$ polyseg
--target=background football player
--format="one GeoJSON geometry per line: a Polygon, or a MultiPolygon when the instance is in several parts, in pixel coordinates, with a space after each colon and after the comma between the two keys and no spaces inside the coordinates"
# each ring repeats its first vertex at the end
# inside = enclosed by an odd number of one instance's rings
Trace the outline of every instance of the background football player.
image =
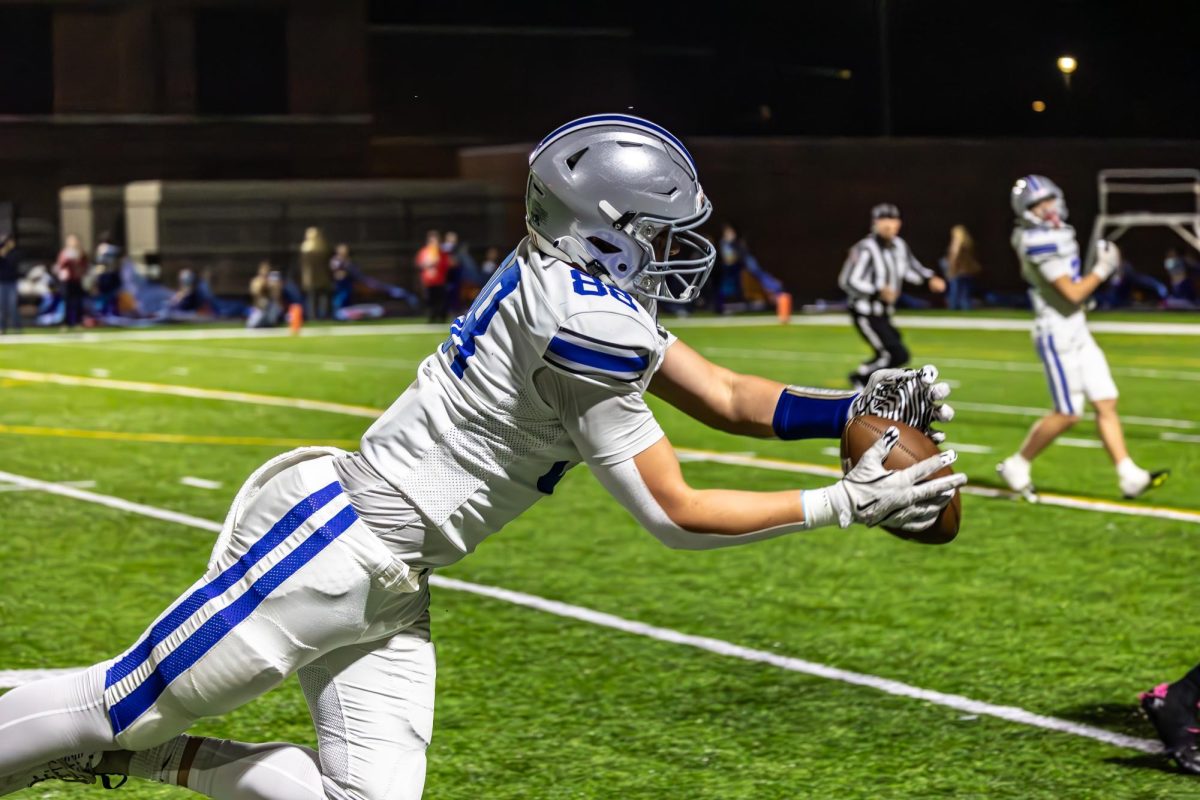
{"type": "Polygon", "coordinates": [[[276,457],[249,478],[233,503],[206,573],[123,654],[80,673],[24,686],[0,697],[0,795],[49,778],[94,782],[97,776],[127,775],[185,786],[213,798],[396,800],[421,796],[434,707],[434,653],[429,630],[429,574],[459,560],[538,500],[552,493],[565,472],[582,461],[648,531],[673,548],[698,549],[735,545],[829,525],[881,524],[919,531],[932,523],[966,476],[921,481],[956,458],[951,450],[899,472],[880,466],[897,437],[891,428],[844,479],[820,490],[763,492],[692,488],[643,396],[649,390],[712,427],[757,437],[838,437],[849,415],[878,412],[923,428],[952,416],[934,370],[881,372],[861,395],[808,392],[715,366],[656,324],[654,303],[693,300],[713,266],[714,247],[695,231],[711,214],[691,156],[674,136],[652,123],[618,114],[575,120],[553,132],[532,152],[527,192],[528,236],[498,268],[468,312],[453,323],[448,338],[419,365],[415,381],[365,433],[358,453],[310,447],[276,457]],[[319,751],[286,743],[255,744],[185,735],[199,717],[224,713],[271,689],[297,672],[317,729],[319,751]]]}
{"type": "Polygon", "coordinates": [[[1129,455],[1117,411],[1118,391],[1104,355],[1087,328],[1084,303],[1110,277],[1121,261],[1116,245],[1100,241],[1096,263],[1087,274],[1083,274],[1074,228],[1066,223],[1067,210],[1062,191],[1053,181],[1041,175],[1030,175],[1017,180],[1011,191],[1011,204],[1017,219],[1011,242],[1020,262],[1035,314],[1033,338],[1044,369],[1055,409],[1033,425],[1019,451],[999,464],[996,470],[1009,487],[1031,499],[1037,498],[1031,476],[1031,462],[1060,435],[1079,421],[1085,397],[1095,409],[1099,435],[1115,466],[1120,493],[1131,499],[1164,482],[1168,472],[1150,472],[1137,465],[1129,455]]]}

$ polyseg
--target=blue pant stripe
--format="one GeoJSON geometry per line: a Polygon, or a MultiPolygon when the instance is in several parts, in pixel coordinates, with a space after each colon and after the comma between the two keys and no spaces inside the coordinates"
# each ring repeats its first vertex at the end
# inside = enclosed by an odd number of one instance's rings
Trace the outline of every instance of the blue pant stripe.
{"type": "Polygon", "coordinates": [[[1074,415],[1073,405],[1071,401],[1069,385],[1065,377],[1065,372],[1062,365],[1054,343],[1053,335],[1048,335],[1048,342],[1050,353],[1052,354],[1062,388],[1062,392],[1068,414],[1074,415]]]}
{"type": "Polygon", "coordinates": [[[222,594],[244,577],[248,570],[299,528],[304,522],[341,492],[341,486],[335,481],[300,501],[234,564],[212,581],[194,592],[154,625],[147,636],[112,666],[106,673],[106,689],[131,674],[146,661],[154,649],[206,603],[222,594]]]}
{"type": "Polygon", "coordinates": [[[1060,413],[1062,410],[1060,404],[1058,391],[1054,379],[1050,359],[1047,353],[1041,336],[1036,337],[1036,345],[1039,356],[1043,363],[1047,381],[1051,393],[1055,411],[1060,413]]]}
{"type": "Polygon", "coordinates": [[[274,590],[303,567],[353,524],[358,516],[349,504],[269,570],[235,601],[209,619],[182,644],[159,662],[154,671],[139,686],[109,709],[109,717],[115,735],[132,724],[153,705],[170,684],[192,666],[260,605],[274,590]]]}

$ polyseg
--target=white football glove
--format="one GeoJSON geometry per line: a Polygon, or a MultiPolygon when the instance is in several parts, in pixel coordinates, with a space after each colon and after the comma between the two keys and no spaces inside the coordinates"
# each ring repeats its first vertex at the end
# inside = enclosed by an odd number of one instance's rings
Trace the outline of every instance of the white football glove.
{"type": "Polygon", "coordinates": [[[954,418],[954,408],[942,402],[951,392],[949,384],[937,381],[939,371],[932,365],[926,365],[920,369],[890,369],[878,370],[871,375],[864,389],[851,405],[849,417],[872,415],[901,422],[923,431],[937,444],[945,440],[945,434],[932,429],[933,422],[948,422],[954,418]]]}
{"type": "Polygon", "coordinates": [[[1096,259],[1091,271],[1099,277],[1102,283],[1110,278],[1120,266],[1121,258],[1119,248],[1112,242],[1105,240],[1098,240],[1096,244],[1096,259]]]}
{"type": "Polygon", "coordinates": [[[912,533],[926,529],[934,523],[941,511],[952,499],[956,489],[967,482],[967,475],[959,473],[923,482],[925,478],[956,461],[957,454],[951,449],[901,470],[887,470],[882,463],[900,438],[896,427],[891,427],[862,456],[858,463],[844,478],[825,491],[838,525],[844,529],[854,522],[870,526],[884,524],[912,533]]]}

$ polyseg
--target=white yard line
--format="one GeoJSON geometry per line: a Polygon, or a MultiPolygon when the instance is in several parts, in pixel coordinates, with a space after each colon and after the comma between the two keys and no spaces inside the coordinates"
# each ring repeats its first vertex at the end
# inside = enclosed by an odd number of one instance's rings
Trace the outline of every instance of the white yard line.
{"type": "MultiPolygon", "coordinates": [[[[768,361],[799,361],[819,363],[843,362],[858,359],[861,355],[836,352],[823,352],[788,350],[716,347],[700,347],[700,351],[709,356],[768,361]]],[[[1004,361],[930,356],[928,360],[941,368],[969,369],[987,371],[1034,373],[1042,374],[1044,368],[1035,361],[1004,361]]],[[[1115,366],[1110,368],[1114,375],[1134,377],[1173,380],[1200,381],[1200,371],[1187,371],[1137,367],[1115,366]]]]}
{"type": "Polygon", "coordinates": [[[1059,444],[1064,446],[1085,449],[1103,449],[1104,445],[1101,441],[1094,439],[1089,439],[1061,436],[1054,440],[1054,444],[1059,444]]]}
{"type": "Polygon", "coordinates": [[[1160,434],[1160,438],[1166,441],[1181,442],[1187,443],[1200,444],[1200,436],[1194,435],[1180,434],[1172,432],[1164,432],[1160,434]]]}
{"type": "Polygon", "coordinates": [[[222,482],[200,478],[192,476],[184,476],[179,480],[180,484],[194,488],[209,490],[218,490],[223,486],[222,482]]]}
{"type": "MultiPolygon", "coordinates": [[[[32,344],[70,344],[76,342],[98,342],[116,339],[124,341],[166,341],[286,338],[292,335],[287,328],[249,329],[221,327],[213,329],[114,331],[61,334],[25,334],[17,336],[0,337],[0,346],[32,344]]],[[[1032,319],[1006,319],[972,315],[937,317],[924,317],[901,314],[897,317],[901,328],[920,329],[990,331],[1030,331],[1032,319]]],[[[390,323],[377,325],[305,327],[300,334],[306,337],[381,336],[447,334],[448,325],[390,323]]],[[[1093,320],[1088,323],[1089,329],[1097,333],[1166,336],[1200,336],[1200,323],[1126,322],[1093,320]]],[[[774,317],[765,316],[665,318],[663,322],[669,328],[732,328],[749,327],[780,328],[774,317]]],[[[845,314],[791,316],[790,325],[794,327],[847,327],[849,323],[845,314]]]]}
{"type": "MultiPolygon", "coordinates": [[[[965,411],[1031,418],[1039,418],[1049,413],[1049,407],[1034,407],[960,401],[951,398],[950,402],[956,411],[965,411]]],[[[1129,415],[1121,413],[1122,423],[1157,428],[1173,428],[1187,430],[1200,429],[1200,423],[1194,420],[1186,420],[1129,415]]],[[[1086,412],[1081,418],[1087,420],[1094,420],[1094,413],[1086,412]]]]}
{"type": "MultiPolygon", "coordinates": [[[[58,482],[58,485],[74,488],[83,489],[88,489],[96,487],[96,481],[92,480],[84,480],[80,481],[68,481],[58,482]]],[[[30,487],[12,484],[0,484],[0,493],[7,493],[40,490],[30,487]]]]}
{"type": "Polygon", "coordinates": [[[0,471],[0,481],[60,496],[100,505],[121,511],[219,533],[221,529],[221,524],[182,513],[130,501],[115,497],[92,492],[7,472],[0,471]]]}
{"type": "MultiPolygon", "coordinates": [[[[1152,518],[1200,524],[1200,511],[1102,500],[1066,495],[1039,493],[1039,504],[1085,511],[1152,518]]],[[[835,467],[774,459],[743,456],[711,451],[680,448],[679,452],[687,455],[689,460],[810,475],[821,477],[841,478],[841,470],[835,467]]],[[[962,493],[988,498],[1016,500],[1018,496],[1006,490],[968,484],[961,489],[962,493]]]]}
{"type": "MultiPolygon", "coordinates": [[[[600,611],[511,590],[434,575],[429,582],[440,588],[473,594],[569,619],[673,644],[694,648],[717,655],[775,667],[780,669],[872,689],[896,696],[914,699],[972,714],[990,716],[1018,724],[1079,736],[1119,747],[1153,753],[1162,751],[1157,741],[1120,734],[1100,728],[1031,712],[1017,707],[996,705],[957,695],[930,690],[878,676],[845,670],[836,667],[746,647],[723,640],[689,634],[620,617],[600,611]]],[[[66,496],[186,525],[210,532],[220,530],[218,523],[107,496],[83,492],[66,496]]],[[[0,479],[59,489],[56,484],[1,472],[0,479]]],[[[21,671],[0,672],[0,679],[22,679],[21,671]]],[[[44,678],[48,671],[37,671],[44,678]]]]}

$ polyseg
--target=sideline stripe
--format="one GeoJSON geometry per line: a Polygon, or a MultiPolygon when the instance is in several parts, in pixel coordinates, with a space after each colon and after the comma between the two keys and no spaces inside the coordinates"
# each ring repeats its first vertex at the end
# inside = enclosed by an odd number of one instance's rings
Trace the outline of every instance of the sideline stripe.
{"type": "MultiPolygon", "coordinates": [[[[117,339],[124,341],[166,341],[287,338],[293,336],[288,329],[249,329],[230,327],[207,329],[127,331],[46,334],[26,334],[0,337],[0,346],[31,344],[68,344],[82,342],[102,342],[117,339]]],[[[919,329],[1029,332],[1032,326],[1031,318],[1012,319],[977,316],[914,316],[899,314],[902,326],[908,329],[919,329]]],[[[423,335],[449,335],[448,325],[389,323],[354,327],[328,326],[302,328],[301,337],[317,337],[423,335]]],[[[1109,321],[1091,319],[1088,323],[1089,330],[1097,333],[1164,336],[1200,336],[1200,323],[1184,323],[1109,321]]],[[[670,320],[669,328],[738,328],[745,327],[782,328],[773,316],[754,315],[741,317],[696,317],[670,320]]],[[[817,315],[793,315],[788,322],[793,327],[845,327],[849,325],[847,314],[841,312],[817,315]]]]}
{"type": "Polygon", "coordinates": [[[109,431],[36,426],[10,425],[0,423],[0,434],[30,436],[152,443],[242,446],[265,446],[290,448],[310,446],[358,447],[358,440],[331,439],[327,440],[202,435],[109,431]]]}
{"type": "MultiPolygon", "coordinates": [[[[1079,510],[1145,517],[1200,524],[1200,511],[1102,500],[1070,495],[1039,493],[1038,504],[1079,510]]],[[[776,459],[755,457],[678,447],[677,451],[692,461],[707,461],[713,463],[835,478],[843,477],[841,470],[835,467],[776,459]]],[[[1019,495],[1007,490],[968,484],[960,489],[961,493],[984,497],[1017,500],[1019,495]]]]}
{"type": "MultiPolygon", "coordinates": [[[[914,699],[973,714],[984,715],[1027,726],[1065,733],[1120,747],[1151,753],[1161,752],[1162,747],[1157,741],[1124,735],[1096,727],[1038,714],[1014,706],[1002,706],[918,687],[898,681],[750,648],[715,638],[692,635],[525,593],[433,575],[430,583],[441,588],[473,594],[566,618],[678,645],[691,647],[718,655],[877,690],[888,694],[914,699]]],[[[98,494],[79,492],[75,498],[211,531],[219,530],[221,526],[217,523],[98,494]]],[[[1,472],[0,478],[55,488],[55,484],[1,472]]],[[[23,671],[0,672],[0,680],[23,679],[23,671]]],[[[34,671],[41,677],[75,670],[34,671]]]]}
{"type": "Polygon", "coordinates": [[[95,378],[20,370],[0,369],[0,377],[29,382],[139,392],[192,398],[227,401],[334,413],[375,419],[383,410],[368,407],[330,402],[235,391],[219,390],[168,384],[95,378]]]}
{"type": "MultiPolygon", "coordinates": [[[[82,480],[80,481],[64,481],[59,483],[61,485],[84,489],[94,488],[97,482],[93,480],[82,480]]],[[[27,487],[10,484],[0,484],[0,493],[31,491],[35,490],[27,487]]]]}

